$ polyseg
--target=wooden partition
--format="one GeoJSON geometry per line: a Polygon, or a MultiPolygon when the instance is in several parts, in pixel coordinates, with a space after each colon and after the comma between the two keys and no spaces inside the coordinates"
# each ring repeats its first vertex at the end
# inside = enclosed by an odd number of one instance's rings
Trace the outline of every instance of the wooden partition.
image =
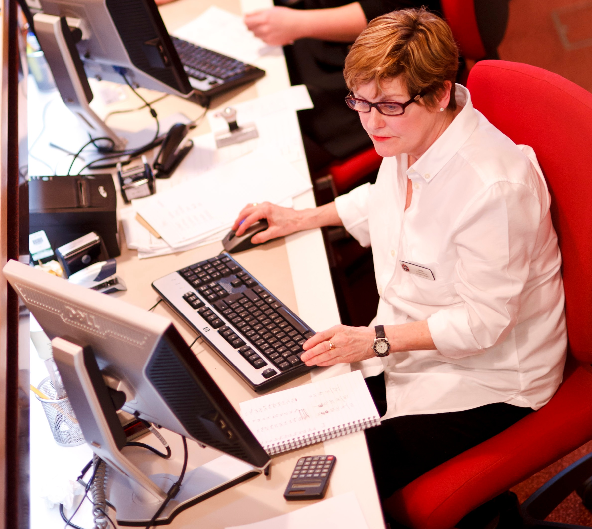
{"type": "MultiPolygon", "coordinates": [[[[0,514],[0,528],[29,528],[28,504],[29,396],[28,353],[29,333],[28,314],[19,310],[19,299],[0,273],[0,514]]],[[[17,0],[3,0],[1,16],[0,126],[0,269],[10,259],[28,260],[28,203],[26,179],[26,58],[19,56],[19,48],[24,50],[23,36],[20,32],[25,24],[18,25],[19,10],[17,0]],[[19,154],[24,162],[19,164],[19,154]]]]}

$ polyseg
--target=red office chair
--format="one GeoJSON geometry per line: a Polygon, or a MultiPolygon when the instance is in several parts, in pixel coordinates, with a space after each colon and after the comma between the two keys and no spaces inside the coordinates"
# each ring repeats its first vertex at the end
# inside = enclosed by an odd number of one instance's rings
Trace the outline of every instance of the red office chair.
{"type": "Polygon", "coordinates": [[[474,0],[442,0],[441,3],[444,16],[450,27],[460,49],[461,54],[466,58],[476,61],[482,59],[486,56],[486,51],[481,36],[476,16],[474,0]]]}
{"type": "MultiPolygon", "coordinates": [[[[474,105],[498,128],[518,144],[527,144],[533,147],[547,180],[552,199],[551,211],[563,258],[562,270],[565,289],[569,353],[563,383],[549,403],[500,434],[425,474],[391,496],[384,504],[386,510],[396,519],[410,527],[420,529],[450,529],[471,511],[592,439],[592,257],[592,94],[560,76],[529,65],[500,61],[482,61],[472,69],[468,82],[474,105]]],[[[536,524],[532,517],[542,519],[573,490],[592,474],[592,457],[586,457],[581,468],[576,468],[557,479],[554,487],[540,493],[531,501],[525,502],[527,523],[536,524]]]]}

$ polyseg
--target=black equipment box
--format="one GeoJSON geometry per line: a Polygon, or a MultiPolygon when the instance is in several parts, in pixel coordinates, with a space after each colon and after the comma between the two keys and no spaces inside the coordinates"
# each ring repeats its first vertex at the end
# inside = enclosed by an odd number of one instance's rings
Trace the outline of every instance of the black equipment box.
{"type": "Polygon", "coordinates": [[[116,210],[117,198],[112,176],[108,174],[32,177],[29,183],[29,233],[34,233],[40,230],[44,230],[53,249],[62,246],[91,232],[99,234],[105,245],[109,258],[120,256],[120,248],[116,210]]]}

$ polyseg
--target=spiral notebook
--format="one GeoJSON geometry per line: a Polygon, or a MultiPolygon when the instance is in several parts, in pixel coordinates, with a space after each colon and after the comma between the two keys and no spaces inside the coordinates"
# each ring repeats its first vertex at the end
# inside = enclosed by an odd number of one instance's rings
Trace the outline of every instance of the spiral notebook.
{"type": "Polygon", "coordinates": [[[256,398],[240,404],[241,416],[268,454],[272,455],[348,434],[380,424],[380,417],[360,371],[354,371],[349,373],[256,398]]]}

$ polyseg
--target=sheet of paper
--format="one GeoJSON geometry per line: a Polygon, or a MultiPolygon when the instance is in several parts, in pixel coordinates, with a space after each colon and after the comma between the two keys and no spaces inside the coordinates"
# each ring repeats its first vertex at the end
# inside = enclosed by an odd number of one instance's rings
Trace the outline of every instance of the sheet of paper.
{"type": "Polygon", "coordinates": [[[174,35],[187,41],[248,63],[255,63],[259,57],[277,52],[281,48],[268,45],[248,30],[241,17],[228,12],[212,5],[200,16],[175,31],[174,35]]]}
{"type": "Polygon", "coordinates": [[[197,136],[191,139],[195,145],[169,179],[156,179],[156,189],[157,193],[168,190],[173,187],[190,180],[215,168],[237,159],[251,152],[257,148],[258,143],[245,142],[228,146],[217,150],[214,134],[210,133],[197,136]]]}
{"type": "MultiPolygon", "coordinates": [[[[237,124],[240,126],[248,123],[255,122],[261,118],[269,116],[279,112],[303,110],[313,108],[313,104],[307,89],[304,85],[298,85],[262,97],[236,104],[232,107],[237,111],[237,124]]],[[[219,116],[217,112],[209,112],[207,115],[212,131],[228,131],[228,126],[224,118],[219,116]]]]}
{"type": "Polygon", "coordinates": [[[307,506],[292,512],[260,522],[245,525],[229,527],[226,529],[325,529],[329,528],[350,529],[369,529],[354,492],[349,492],[307,506]]]}

